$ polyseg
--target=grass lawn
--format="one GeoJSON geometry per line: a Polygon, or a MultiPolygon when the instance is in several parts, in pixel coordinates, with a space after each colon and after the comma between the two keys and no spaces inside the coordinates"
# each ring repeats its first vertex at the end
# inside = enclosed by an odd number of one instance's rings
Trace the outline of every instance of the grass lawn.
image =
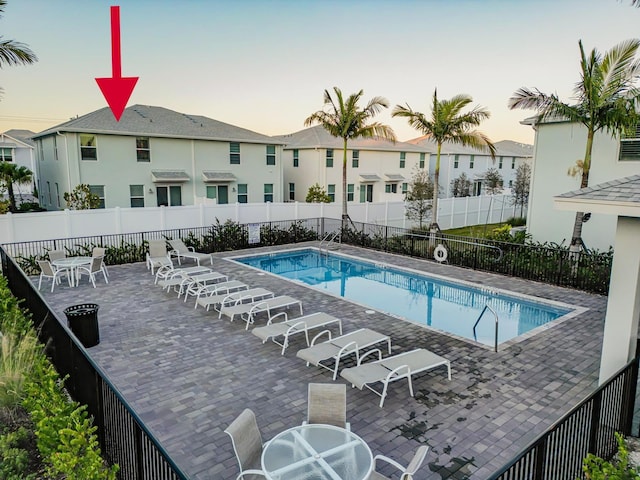
{"type": "Polygon", "coordinates": [[[443,230],[443,233],[453,235],[470,237],[477,238],[484,238],[488,236],[494,229],[500,227],[504,225],[504,223],[494,223],[496,224],[476,225],[446,230],[443,230]]]}

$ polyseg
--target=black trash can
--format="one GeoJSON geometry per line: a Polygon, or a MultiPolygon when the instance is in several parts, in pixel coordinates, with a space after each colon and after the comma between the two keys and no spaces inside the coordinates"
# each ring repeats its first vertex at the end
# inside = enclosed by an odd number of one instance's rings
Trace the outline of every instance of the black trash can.
{"type": "Polygon", "coordinates": [[[100,343],[98,320],[97,316],[99,305],[95,304],[78,304],[66,308],[64,311],[68,321],[68,326],[80,342],[86,347],[92,347],[100,343]]]}

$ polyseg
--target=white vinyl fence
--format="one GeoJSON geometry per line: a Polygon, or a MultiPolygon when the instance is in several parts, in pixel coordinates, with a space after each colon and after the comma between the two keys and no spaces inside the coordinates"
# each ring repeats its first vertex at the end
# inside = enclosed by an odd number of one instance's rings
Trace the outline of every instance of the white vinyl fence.
{"type": "MultiPolygon", "coordinates": [[[[326,204],[296,203],[266,203],[186,206],[176,207],[115,208],[91,210],[71,210],[0,215],[0,243],[5,243],[139,232],[181,228],[202,227],[229,220],[242,223],[294,220],[325,217],[338,219],[342,216],[340,203],[326,204]]],[[[511,204],[511,196],[489,196],[441,199],[439,203],[439,225],[443,229],[480,224],[500,222],[515,214],[516,210],[511,204]]],[[[403,202],[383,203],[355,203],[348,206],[349,214],[353,221],[409,228],[413,225],[405,217],[405,207],[403,202]]]]}

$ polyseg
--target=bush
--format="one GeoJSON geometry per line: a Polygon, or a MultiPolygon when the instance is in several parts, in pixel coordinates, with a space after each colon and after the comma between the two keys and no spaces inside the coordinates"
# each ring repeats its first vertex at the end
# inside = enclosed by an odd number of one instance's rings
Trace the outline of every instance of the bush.
{"type": "Polygon", "coordinates": [[[31,371],[36,358],[40,350],[35,336],[31,334],[25,335],[21,337],[11,332],[3,334],[0,340],[0,408],[11,411],[18,407],[24,398],[24,389],[25,377],[31,371]]]}
{"type": "Polygon", "coordinates": [[[590,453],[583,461],[583,471],[587,480],[636,480],[640,479],[640,468],[630,464],[628,450],[624,439],[622,435],[616,432],[615,435],[618,445],[618,452],[616,457],[612,462],[608,462],[590,453]]]}
{"type": "Polygon", "coordinates": [[[524,226],[526,225],[526,218],[522,217],[510,217],[504,222],[507,224],[511,225],[511,227],[515,227],[524,226]]]}

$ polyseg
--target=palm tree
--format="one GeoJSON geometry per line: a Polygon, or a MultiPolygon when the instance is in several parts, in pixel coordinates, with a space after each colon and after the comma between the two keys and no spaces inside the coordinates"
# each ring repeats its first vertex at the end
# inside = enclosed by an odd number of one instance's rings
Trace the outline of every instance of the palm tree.
{"type": "MultiPolygon", "coordinates": [[[[0,67],[7,65],[31,64],[38,60],[36,56],[25,44],[11,40],[3,40],[3,36],[0,36],[0,67]]],[[[6,0],[0,0],[0,17],[2,16],[7,2],[6,0]]]]}
{"type": "Polygon", "coordinates": [[[347,210],[347,148],[349,139],[362,138],[374,138],[388,140],[395,142],[396,138],[392,128],[378,122],[371,122],[372,118],[384,108],[388,108],[388,101],[382,97],[373,97],[364,108],[360,109],[358,103],[363,95],[363,90],[349,96],[345,102],[342,92],[338,87],[334,87],[335,101],[328,90],[324,90],[324,98],[325,110],[320,110],[310,115],[304,122],[305,126],[310,126],[316,123],[322,126],[330,135],[343,139],[342,190],[342,227],[346,229],[349,218],[347,210]]]}
{"type": "MultiPolygon", "coordinates": [[[[640,44],[640,40],[632,39],[621,42],[603,55],[594,48],[587,57],[581,41],[579,41],[581,78],[574,88],[575,105],[560,101],[556,94],[545,94],[536,89],[519,88],[508,101],[509,108],[534,109],[538,111],[537,123],[550,118],[559,118],[584,125],[587,130],[587,141],[584,159],[577,163],[578,172],[581,172],[581,189],[588,186],[592,155],[592,150],[595,133],[602,130],[614,136],[632,132],[639,119],[637,107],[640,102],[640,91],[634,84],[640,73],[640,61],[635,58],[640,44]]],[[[571,245],[573,251],[580,251],[585,247],[581,237],[584,213],[578,211],[575,217],[571,245]]],[[[575,166],[570,171],[576,173],[575,166]]]]}
{"type": "Polygon", "coordinates": [[[446,142],[464,146],[468,146],[489,152],[492,158],[495,158],[495,147],[488,137],[479,131],[472,129],[491,116],[485,108],[477,106],[467,113],[462,113],[463,109],[469,105],[473,100],[471,96],[464,94],[457,95],[448,100],[438,100],[436,88],[433,95],[432,109],[430,119],[422,113],[413,110],[408,106],[396,105],[392,113],[393,117],[399,116],[407,118],[409,125],[432,139],[437,145],[436,161],[434,173],[434,186],[432,210],[432,222],[429,230],[439,230],[438,221],[438,203],[440,160],[442,145],[446,142]]]}
{"type": "Polygon", "coordinates": [[[15,199],[15,195],[13,187],[14,183],[21,184],[30,184],[32,180],[32,172],[27,167],[19,166],[14,163],[0,161],[0,185],[3,184],[6,186],[9,198],[9,210],[13,212],[17,211],[15,199]]]}

